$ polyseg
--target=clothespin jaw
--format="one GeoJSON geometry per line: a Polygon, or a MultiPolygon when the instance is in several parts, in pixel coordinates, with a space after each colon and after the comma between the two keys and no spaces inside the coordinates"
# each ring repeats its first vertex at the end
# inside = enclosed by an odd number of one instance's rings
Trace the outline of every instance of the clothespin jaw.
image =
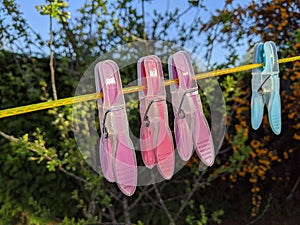
{"type": "Polygon", "coordinates": [[[277,52],[275,42],[269,41],[265,43],[259,43],[255,45],[254,50],[254,54],[253,63],[259,63],[264,62],[263,69],[259,68],[252,70],[252,88],[251,111],[251,122],[253,129],[258,129],[262,121],[264,106],[266,104],[268,111],[268,115],[272,131],[276,134],[279,134],[281,131],[281,104],[280,100],[279,89],[280,81],[278,76],[279,72],[279,66],[277,52]]]}
{"type": "Polygon", "coordinates": [[[267,41],[264,45],[263,47],[264,49],[264,61],[265,63],[264,68],[262,72],[262,74],[278,75],[279,73],[279,68],[278,57],[275,43],[271,41],[267,41]]]}
{"type": "MultiPolygon", "coordinates": [[[[252,86],[251,110],[251,123],[254,130],[258,129],[261,124],[263,117],[264,104],[262,96],[260,91],[260,87],[262,82],[261,73],[263,69],[260,67],[261,68],[256,68],[252,70],[252,78],[251,82],[252,86]]],[[[264,62],[264,44],[262,43],[257,43],[254,47],[253,65],[254,64],[259,64],[264,62]]]]}
{"type": "MultiPolygon", "coordinates": [[[[253,56],[254,54],[253,59],[253,64],[259,64],[264,62],[264,44],[262,43],[257,43],[256,45],[255,43],[254,49],[253,56]]],[[[252,75],[258,73],[260,74],[263,69],[262,67],[260,67],[252,69],[252,75]]]]}
{"type": "Polygon", "coordinates": [[[281,131],[281,111],[280,88],[280,79],[278,75],[279,73],[279,66],[277,52],[275,42],[269,41],[264,44],[265,62],[264,70],[262,72],[262,76],[264,80],[261,86],[262,86],[263,93],[264,98],[268,111],[268,116],[271,128],[274,133],[278,135],[281,131]]]}

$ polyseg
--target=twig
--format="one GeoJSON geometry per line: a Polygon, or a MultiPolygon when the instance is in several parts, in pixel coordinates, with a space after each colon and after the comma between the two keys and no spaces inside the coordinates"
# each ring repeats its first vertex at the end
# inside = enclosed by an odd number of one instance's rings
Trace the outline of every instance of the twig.
{"type": "Polygon", "coordinates": [[[174,220],[166,206],[160,194],[160,193],[157,188],[157,185],[154,183],[153,185],[158,199],[166,214],[170,221],[170,225],[175,225],[175,224],[174,220]]]}
{"type": "Polygon", "coordinates": [[[88,182],[88,181],[83,178],[76,175],[68,171],[61,166],[58,167],[59,170],[67,175],[68,175],[79,181],[80,181],[85,184],[89,185],[93,185],[92,184],[88,182]]]}
{"type": "Polygon", "coordinates": [[[286,200],[287,200],[291,199],[293,195],[296,190],[296,189],[300,182],[300,176],[299,176],[296,182],[291,191],[287,197],[286,200]]]}
{"type": "Polygon", "coordinates": [[[146,40],[146,33],[145,28],[146,26],[145,23],[146,25],[145,20],[145,7],[144,3],[145,5],[145,0],[142,0],[142,8],[143,22],[143,39],[146,40]]]}
{"type": "Polygon", "coordinates": [[[151,199],[149,200],[153,203],[143,203],[143,205],[154,205],[158,207],[162,207],[161,206],[150,194],[146,192],[145,195],[148,199],[151,199]]]}
{"type": "Polygon", "coordinates": [[[10,135],[3,133],[5,132],[0,131],[0,135],[6,139],[13,142],[17,142],[20,140],[14,137],[15,136],[10,136],[10,135]]]}
{"type": "Polygon", "coordinates": [[[192,190],[189,193],[183,204],[181,206],[175,217],[175,220],[177,220],[180,215],[187,205],[190,199],[199,187],[200,186],[199,183],[205,174],[207,170],[203,171],[202,174],[198,177],[197,181],[194,185],[192,190]]]}
{"type": "Polygon", "coordinates": [[[122,203],[123,203],[124,214],[125,220],[126,225],[130,225],[131,223],[129,210],[127,197],[124,196],[123,199],[122,203]]]}
{"type": "Polygon", "coordinates": [[[50,61],[49,63],[51,75],[51,79],[53,95],[54,100],[57,100],[57,94],[55,82],[55,73],[53,63],[53,48],[52,50],[53,42],[53,38],[52,21],[52,0],[50,2],[51,13],[50,11],[50,26],[49,31],[50,29],[50,39],[49,43],[50,55],[50,61]]]}
{"type": "Polygon", "coordinates": [[[79,71],[80,69],[80,64],[79,55],[80,55],[78,51],[76,39],[74,34],[70,28],[67,22],[65,22],[61,17],[60,19],[61,23],[64,30],[66,34],[67,38],[67,39],[70,43],[75,54],[75,58],[76,64],[75,70],[79,71]]]}
{"type": "Polygon", "coordinates": [[[227,153],[228,151],[232,149],[232,146],[230,146],[220,151],[219,151],[218,155],[219,153],[219,155],[227,153]]]}
{"type": "Polygon", "coordinates": [[[151,209],[150,213],[148,214],[148,218],[146,224],[150,224],[150,222],[152,218],[152,216],[155,210],[155,206],[154,205],[151,209]]]}
{"type": "MultiPolygon", "coordinates": [[[[217,35],[217,33],[219,26],[220,22],[219,22],[215,24],[217,25],[216,26],[215,29],[212,31],[211,36],[212,36],[210,45],[212,46],[208,49],[208,53],[206,54],[207,66],[209,68],[211,64],[212,53],[215,46],[214,43],[216,41],[218,33],[217,35]],[[212,34],[213,33],[215,34],[212,34]]],[[[226,9],[227,5],[227,3],[223,6],[225,7],[221,10],[224,11],[226,9]]]]}
{"type": "Polygon", "coordinates": [[[146,185],[139,194],[139,195],[135,200],[129,207],[128,209],[130,210],[134,208],[136,204],[140,201],[145,194],[147,191],[147,193],[153,190],[155,188],[151,187],[153,188],[148,188],[146,185]]]}
{"type": "Polygon", "coordinates": [[[146,17],[145,12],[145,0],[142,0],[142,6],[143,22],[143,37],[144,41],[146,41],[145,43],[146,53],[148,56],[149,52],[149,47],[147,41],[146,30],[145,15],[146,17]]]}
{"type": "Polygon", "coordinates": [[[111,207],[108,208],[110,213],[113,225],[117,225],[118,223],[115,217],[115,214],[114,209],[113,211],[111,207]]]}
{"type": "Polygon", "coordinates": [[[266,213],[270,207],[270,204],[272,199],[272,195],[270,195],[268,199],[267,205],[266,206],[261,214],[253,220],[251,221],[247,224],[245,225],[250,225],[255,223],[263,217],[266,213]]]}
{"type": "Polygon", "coordinates": [[[121,203],[122,202],[120,198],[121,197],[119,197],[114,193],[110,190],[108,188],[107,193],[117,201],[121,203]]]}
{"type": "Polygon", "coordinates": [[[182,13],[179,14],[175,20],[179,20],[180,18],[181,17],[185,14],[191,9],[192,9],[193,6],[189,6],[189,7],[185,9],[182,13]]]}
{"type": "Polygon", "coordinates": [[[131,38],[137,41],[138,41],[142,42],[147,43],[147,40],[145,40],[142,38],[140,38],[133,34],[125,28],[121,26],[121,25],[117,23],[116,25],[124,31],[131,36],[131,38]]]}
{"type": "MultiPolygon", "coordinates": [[[[83,178],[76,175],[70,172],[65,169],[61,166],[61,165],[57,167],[58,169],[59,170],[67,175],[68,175],[74,178],[79,181],[84,182],[82,183],[89,185],[93,185],[83,178]]],[[[18,139],[13,136],[3,133],[5,132],[0,131],[0,135],[6,139],[13,142],[20,142],[23,140],[18,139]]],[[[50,157],[46,155],[42,156],[49,161],[50,161],[54,160],[50,157]]],[[[33,152],[37,153],[37,150],[32,147],[29,147],[28,149],[33,152]]]]}
{"type": "Polygon", "coordinates": [[[168,13],[169,12],[170,0],[167,0],[166,12],[168,13]]]}

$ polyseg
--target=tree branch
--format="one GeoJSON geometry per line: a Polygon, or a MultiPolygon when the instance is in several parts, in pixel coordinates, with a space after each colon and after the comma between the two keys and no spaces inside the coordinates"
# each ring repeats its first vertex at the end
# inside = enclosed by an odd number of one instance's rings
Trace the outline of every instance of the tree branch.
{"type": "Polygon", "coordinates": [[[131,224],[130,215],[128,204],[128,202],[127,197],[123,196],[123,200],[122,202],[124,211],[125,223],[126,225],[130,225],[131,224]]]}
{"type": "Polygon", "coordinates": [[[154,189],[156,193],[157,197],[159,201],[159,202],[163,208],[166,214],[170,221],[170,225],[175,225],[175,224],[174,220],[166,206],[160,194],[160,193],[157,188],[157,186],[154,182],[153,187],[154,185],[154,189]]]}
{"type": "MultiPolygon", "coordinates": [[[[89,185],[93,185],[83,178],[76,175],[70,172],[65,169],[64,169],[61,165],[57,167],[58,169],[59,170],[67,175],[68,175],[79,181],[84,182],[82,183],[89,185]]],[[[7,134],[1,131],[0,130],[0,135],[6,139],[12,142],[22,142],[22,140],[18,139],[13,136],[7,134]]],[[[29,147],[28,149],[33,152],[36,153],[38,153],[37,150],[32,147],[29,147]]],[[[54,160],[50,157],[46,155],[42,156],[49,161],[50,161],[54,160]]]]}
{"type": "Polygon", "coordinates": [[[203,171],[201,175],[198,177],[197,181],[194,185],[192,190],[189,193],[183,204],[181,206],[175,217],[175,220],[177,220],[180,215],[187,205],[189,201],[193,195],[197,190],[200,186],[199,184],[201,180],[205,174],[207,170],[206,170],[204,171],[203,171]]]}
{"type": "MultiPolygon", "coordinates": [[[[50,51],[50,60],[49,64],[51,76],[51,80],[53,96],[54,100],[57,100],[57,94],[55,80],[55,73],[53,63],[53,48],[52,50],[53,43],[53,39],[52,20],[52,11],[50,13],[50,29],[49,27],[50,35],[49,47],[50,51]]],[[[52,10],[52,4],[52,0],[50,2],[50,6],[51,10],[52,10]]]]}
{"type": "Polygon", "coordinates": [[[152,218],[153,214],[155,210],[155,206],[152,206],[150,213],[148,214],[148,218],[146,224],[150,224],[150,222],[152,218]]]}
{"type": "MultiPolygon", "coordinates": [[[[142,7],[143,23],[143,37],[144,41],[147,41],[146,29],[145,16],[146,16],[145,13],[145,0],[142,0],[142,7]]],[[[147,42],[145,44],[145,48],[147,49],[145,49],[147,56],[149,53],[149,47],[147,42]]]]}
{"type": "Polygon", "coordinates": [[[140,38],[133,34],[125,28],[121,26],[121,25],[117,23],[116,25],[120,28],[121,28],[121,30],[125,31],[125,33],[129,34],[131,37],[133,39],[137,41],[138,41],[142,42],[147,43],[147,40],[145,40],[142,38],[140,38]]]}
{"type": "Polygon", "coordinates": [[[268,199],[267,205],[265,207],[262,213],[253,220],[248,223],[247,225],[250,225],[255,223],[261,219],[262,219],[262,218],[266,213],[270,207],[272,198],[272,195],[270,195],[268,199]]]}
{"type": "Polygon", "coordinates": [[[68,175],[79,181],[80,181],[85,184],[92,185],[92,184],[88,182],[88,181],[83,178],[76,175],[68,171],[61,166],[58,167],[59,170],[67,175],[68,175]]]}
{"type": "Polygon", "coordinates": [[[113,211],[111,207],[108,208],[111,216],[113,225],[117,225],[118,223],[115,217],[115,214],[114,209],[113,211]]]}
{"type": "Polygon", "coordinates": [[[151,192],[154,188],[155,187],[150,188],[149,189],[146,185],[141,192],[140,191],[139,195],[135,200],[129,207],[129,211],[130,210],[135,207],[135,206],[142,198],[145,194],[146,193],[151,192]]]}
{"type": "Polygon", "coordinates": [[[288,200],[292,198],[293,195],[296,190],[296,189],[300,182],[300,176],[299,176],[296,182],[291,191],[287,197],[286,199],[288,200]]]}
{"type": "Polygon", "coordinates": [[[11,136],[1,131],[0,130],[0,135],[6,139],[13,142],[17,142],[20,140],[18,139],[13,136],[11,136]]]}
{"type": "Polygon", "coordinates": [[[75,54],[75,56],[76,66],[75,71],[79,71],[80,69],[80,64],[79,55],[77,47],[77,45],[76,41],[75,36],[72,31],[69,27],[67,23],[66,21],[65,23],[65,21],[61,19],[61,23],[64,30],[65,31],[67,40],[69,41],[75,54]]]}
{"type": "Polygon", "coordinates": [[[219,153],[219,155],[227,153],[228,151],[232,149],[232,146],[230,146],[220,151],[219,151],[218,155],[219,153]]]}

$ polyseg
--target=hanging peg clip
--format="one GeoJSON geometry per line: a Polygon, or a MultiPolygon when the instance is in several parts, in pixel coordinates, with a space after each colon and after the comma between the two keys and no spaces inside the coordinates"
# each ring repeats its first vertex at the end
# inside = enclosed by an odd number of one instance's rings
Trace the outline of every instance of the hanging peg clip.
{"type": "Polygon", "coordinates": [[[125,101],[119,69],[118,65],[113,60],[105,60],[96,64],[94,68],[95,83],[97,92],[103,92],[103,98],[97,100],[99,114],[100,127],[102,134],[99,141],[99,148],[100,164],[104,177],[111,182],[116,182],[119,188],[125,195],[130,196],[134,194],[137,184],[137,165],[134,147],[129,135],[129,126],[127,118],[125,101]],[[110,115],[109,120],[108,119],[108,114],[110,115]]]}
{"type": "Polygon", "coordinates": [[[142,159],[146,166],[150,169],[156,166],[159,172],[164,179],[169,179],[174,175],[175,161],[175,156],[173,140],[171,131],[169,127],[167,106],[166,101],[166,92],[164,84],[164,75],[160,58],[154,55],[151,55],[140,58],[137,65],[138,74],[138,78],[139,85],[145,86],[146,89],[139,91],[141,123],[142,122],[140,133],[140,142],[142,159]],[[151,106],[155,106],[154,110],[152,110],[151,106]],[[149,123],[151,118],[151,124],[149,123]]]}
{"type": "Polygon", "coordinates": [[[170,56],[168,61],[169,67],[169,77],[172,79],[178,79],[178,84],[174,84],[170,86],[174,116],[174,130],[178,153],[181,159],[185,161],[189,160],[193,153],[194,148],[196,150],[197,154],[203,163],[207,166],[212,166],[214,162],[215,156],[213,141],[209,126],[203,112],[202,104],[200,96],[198,92],[198,84],[197,84],[191,58],[185,51],[179,51],[170,56]]]}
{"type": "Polygon", "coordinates": [[[279,134],[281,131],[281,106],[279,90],[280,82],[278,74],[279,74],[279,66],[277,52],[275,42],[269,41],[265,43],[259,43],[255,45],[254,52],[254,56],[253,63],[264,63],[263,68],[257,68],[252,70],[252,88],[251,111],[251,122],[253,129],[258,129],[262,121],[263,115],[264,105],[266,105],[268,110],[268,116],[270,123],[271,129],[275,134],[279,134]]]}

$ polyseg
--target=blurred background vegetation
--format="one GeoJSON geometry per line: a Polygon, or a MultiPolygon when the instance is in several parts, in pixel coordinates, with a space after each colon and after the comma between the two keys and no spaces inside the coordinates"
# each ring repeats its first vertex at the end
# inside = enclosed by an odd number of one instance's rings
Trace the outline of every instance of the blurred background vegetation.
{"type": "MultiPolygon", "coordinates": [[[[72,106],[68,106],[1,119],[0,124],[0,169],[0,224],[188,224],[298,224],[300,220],[300,168],[299,159],[300,121],[299,117],[300,105],[300,61],[280,65],[282,112],[282,132],[278,137],[271,132],[266,113],[260,130],[252,130],[250,122],[251,77],[249,71],[218,78],[226,100],[227,120],[227,134],[214,166],[204,171],[199,171],[199,161],[195,155],[170,181],[138,188],[135,194],[128,198],[121,194],[115,184],[110,184],[87,165],[77,148],[72,129],[72,106]]],[[[134,41],[145,40],[158,40],[174,42],[182,46],[193,46],[194,52],[205,52],[203,60],[207,63],[209,70],[235,66],[241,63],[251,63],[251,50],[256,42],[272,40],[277,44],[280,58],[300,55],[300,5],[291,0],[265,0],[240,2],[232,0],[223,1],[222,8],[212,11],[208,20],[202,20],[201,13],[208,12],[205,1],[187,0],[189,8],[172,7],[163,12],[155,10],[150,13],[144,4],[162,4],[158,1],[135,0],[85,0],[74,16],[69,13],[68,5],[73,1],[54,0],[35,7],[43,17],[48,17],[50,25],[49,36],[45,39],[29,24],[17,2],[13,0],[5,0],[0,3],[0,76],[0,101],[2,109],[73,96],[79,80],[91,62],[114,47],[134,41]],[[224,53],[224,62],[212,62],[212,54],[217,45],[224,53]],[[241,45],[248,50],[247,54],[236,51],[241,45]],[[194,10],[198,12],[195,16],[181,20],[194,10]],[[203,41],[198,45],[200,34],[203,41]]],[[[128,73],[121,78],[125,84],[135,79],[135,73],[128,73]]],[[[139,120],[139,116],[130,118],[132,124],[139,120]]],[[[134,108],[138,105],[130,103],[134,108]]]]}

